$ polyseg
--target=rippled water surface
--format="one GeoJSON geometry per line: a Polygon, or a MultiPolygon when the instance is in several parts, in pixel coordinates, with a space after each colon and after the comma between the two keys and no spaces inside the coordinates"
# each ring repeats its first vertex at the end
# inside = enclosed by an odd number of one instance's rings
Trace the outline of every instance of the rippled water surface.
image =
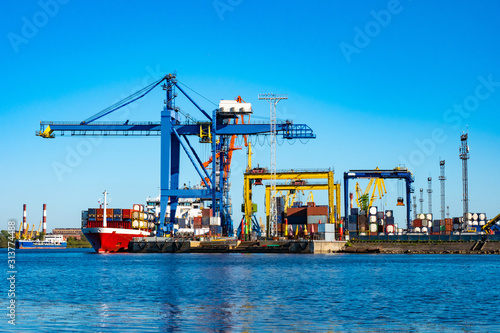
{"type": "MultiPolygon", "coordinates": [[[[98,255],[86,249],[59,251],[17,251],[16,256],[18,273],[16,283],[17,316],[15,330],[25,332],[55,331],[140,332],[179,331],[343,331],[426,331],[430,332],[447,331],[488,332],[500,331],[497,309],[500,305],[500,291],[497,287],[500,275],[500,256],[488,255],[303,255],[263,254],[116,254],[98,255]]],[[[4,330],[12,330],[5,311],[0,326],[4,330]]],[[[6,305],[8,286],[4,279],[2,305],[6,305]]],[[[7,262],[6,250],[2,255],[7,262]]]]}

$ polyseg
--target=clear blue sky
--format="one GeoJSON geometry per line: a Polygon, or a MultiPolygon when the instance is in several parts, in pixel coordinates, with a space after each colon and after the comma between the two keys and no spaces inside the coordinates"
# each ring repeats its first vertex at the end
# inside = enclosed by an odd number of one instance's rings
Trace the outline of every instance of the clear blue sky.
{"type": "MultiPolygon", "coordinates": [[[[461,163],[458,157],[459,135],[469,126],[471,154],[469,164],[470,210],[493,216],[499,213],[497,167],[499,163],[500,49],[498,16],[500,5],[497,1],[470,2],[466,1],[259,1],[239,0],[120,2],[46,1],[4,2],[1,23],[2,104],[0,113],[2,162],[0,219],[6,228],[8,218],[22,219],[22,203],[28,204],[28,222],[38,224],[43,203],[48,203],[48,227],[80,227],[80,211],[95,206],[104,189],[110,192],[110,206],[125,208],[158,194],[159,180],[159,138],[107,138],[91,141],[87,138],[58,137],[52,141],[34,137],[40,120],[80,121],[167,73],[177,70],[179,80],[216,103],[221,99],[232,99],[239,95],[253,104],[256,119],[268,116],[269,105],[256,97],[263,92],[288,93],[289,99],[278,104],[280,118],[308,124],[317,133],[317,139],[306,143],[285,144],[278,149],[278,168],[335,168],[335,180],[341,180],[344,171],[363,168],[393,168],[403,163],[414,172],[416,189],[427,188],[427,176],[434,177],[433,213],[439,215],[439,159],[446,159],[447,201],[453,217],[462,214],[461,163]],[[58,175],[53,166],[69,162],[71,171],[58,175]],[[75,159],[72,152],[87,148],[85,155],[75,159]]],[[[163,104],[163,92],[159,90],[136,105],[106,119],[158,121],[163,104]]],[[[232,193],[235,220],[241,219],[242,183],[245,154],[241,150],[233,155],[232,193]]],[[[397,183],[387,183],[386,209],[395,209],[398,223],[403,226],[404,209],[396,209],[397,183]]],[[[269,146],[255,148],[254,163],[269,165],[269,146]]],[[[195,183],[200,180],[184,158],[181,163],[187,168],[180,181],[195,183]]],[[[179,99],[177,105],[198,119],[202,118],[186,100],[179,99]]],[[[263,189],[258,189],[255,200],[263,211],[263,189]]],[[[198,97],[198,102],[210,111],[214,105],[198,97]]],[[[324,195],[316,194],[318,203],[326,203],[324,195]]],[[[207,148],[200,148],[203,157],[208,157],[207,148]]]]}

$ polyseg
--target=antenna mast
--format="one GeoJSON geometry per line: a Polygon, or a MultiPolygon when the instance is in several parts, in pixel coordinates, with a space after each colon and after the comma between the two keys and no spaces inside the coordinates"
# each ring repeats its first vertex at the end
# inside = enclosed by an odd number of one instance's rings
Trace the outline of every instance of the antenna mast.
{"type": "Polygon", "coordinates": [[[270,143],[271,153],[270,162],[271,184],[271,190],[270,197],[271,195],[270,220],[270,225],[269,236],[277,236],[277,218],[276,195],[276,183],[277,179],[276,172],[276,124],[277,120],[276,113],[276,106],[280,100],[284,99],[288,99],[287,95],[281,94],[276,94],[268,93],[266,94],[259,94],[258,99],[261,100],[267,100],[270,105],[270,143]]]}
{"type": "Polygon", "coordinates": [[[461,138],[461,146],[459,152],[460,152],[459,156],[462,161],[462,169],[463,191],[463,218],[464,228],[468,224],[467,218],[467,214],[469,210],[468,203],[468,170],[467,161],[470,157],[469,153],[468,138],[468,133],[462,133],[461,138]]]}

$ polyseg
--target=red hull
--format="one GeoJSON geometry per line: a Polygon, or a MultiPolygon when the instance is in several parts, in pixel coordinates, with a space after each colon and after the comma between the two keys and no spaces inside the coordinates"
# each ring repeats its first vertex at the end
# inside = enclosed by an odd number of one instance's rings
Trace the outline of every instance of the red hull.
{"type": "Polygon", "coordinates": [[[144,230],[128,229],[106,228],[82,228],[82,231],[97,253],[124,252],[128,250],[128,245],[132,238],[149,236],[150,231],[144,230]]]}

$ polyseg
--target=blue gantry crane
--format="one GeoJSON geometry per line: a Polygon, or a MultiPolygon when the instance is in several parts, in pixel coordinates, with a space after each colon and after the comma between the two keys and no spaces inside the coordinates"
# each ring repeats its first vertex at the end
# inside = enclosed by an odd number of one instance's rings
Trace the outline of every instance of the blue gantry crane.
{"type": "MultiPolygon", "coordinates": [[[[239,110],[232,108],[225,110],[216,107],[210,114],[198,105],[180,86],[175,74],[168,74],[135,93],[81,122],[62,122],[44,121],[40,122],[40,130],[36,134],[43,138],[54,138],[56,132],[62,135],[68,134],[72,136],[161,136],[160,199],[160,215],[157,235],[162,236],[172,232],[175,214],[179,198],[199,198],[212,201],[212,217],[220,218],[223,235],[233,235],[233,225],[228,205],[229,199],[228,179],[224,170],[230,137],[234,135],[269,135],[271,128],[270,124],[237,124],[231,122],[240,115],[239,110]],[[161,83],[166,93],[165,107],[161,112],[160,122],[96,122],[101,118],[145,96],[161,83]],[[205,185],[204,189],[179,188],[180,166],[180,154],[182,148],[205,185]],[[178,89],[200,112],[206,120],[198,121],[188,117],[182,122],[179,108],[174,105],[178,89]],[[187,137],[198,136],[200,141],[211,145],[213,167],[210,175],[187,137]],[[165,219],[167,208],[170,201],[170,220],[165,219]]],[[[309,139],[316,137],[310,127],[304,124],[294,124],[290,121],[276,124],[276,133],[284,139],[309,139]]]]}
{"type": "Polygon", "coordinates": [[[349,194],[349,179],[364,178],[375,179],[404,179],[406,184],[406,197],[407,219],[407,225],[408,229],[411,229],[411,193],[414,193],[414,189],[412,185],[414,178],[412,174],[409,170],[405,168],[398,167],[392,170],[351,170],[344,173],[344,208],[345,220],[347,221],[348,214],[349,210],[349,202],[348,198],[349,194]]]}

